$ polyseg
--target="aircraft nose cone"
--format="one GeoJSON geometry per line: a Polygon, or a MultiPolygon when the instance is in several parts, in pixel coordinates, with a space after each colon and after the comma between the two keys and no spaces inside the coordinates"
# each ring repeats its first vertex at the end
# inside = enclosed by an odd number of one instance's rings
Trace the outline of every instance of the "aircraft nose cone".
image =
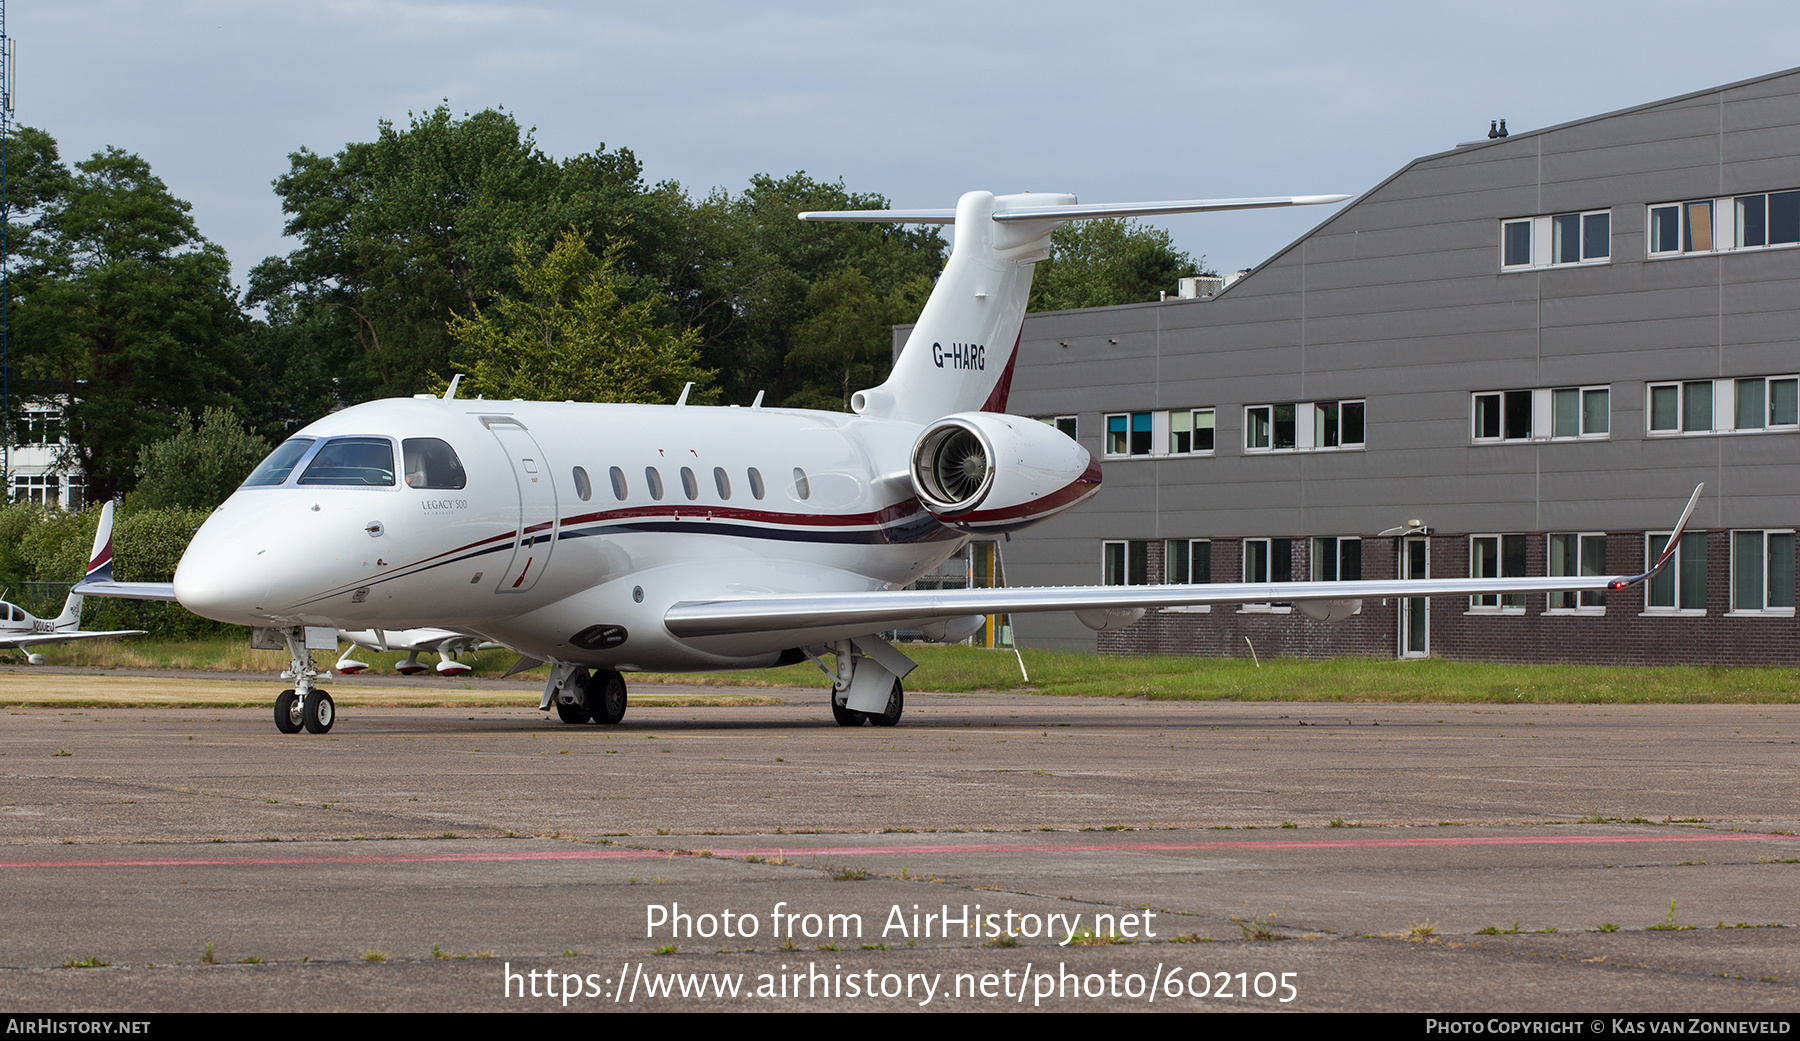
{"type": "Polygon", "coordinates": [[[186,551],[174,575],[174,593],[183,607],[202,617],[235,624],[266,625],[269,621],[262,613],[270,589],[267,578],[255,564],[256,552],[240,540],[209,536],[204,525],[186,551]]]}

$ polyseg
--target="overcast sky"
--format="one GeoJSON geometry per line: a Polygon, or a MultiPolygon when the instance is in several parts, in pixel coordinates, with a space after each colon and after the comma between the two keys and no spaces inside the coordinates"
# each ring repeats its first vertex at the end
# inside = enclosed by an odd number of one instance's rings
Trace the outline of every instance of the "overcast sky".
{"type": "MultiPolygon", "coordinates": [[[[271,184],[298,146],[329,153],[447,100],[456,114],[504,106],[557,158],[605,146],[632,148],[652,181],[674,179],[693,192],[742,189],[752,174],[804,171],[907,207],[949,206],[966,189],[1068,191],[1089,202],[1364,191],[1409,160],[1485,134],[1493,117],[1523,131],[1800,65],[1800,28],[1791,4],[1640,2],[1100,4],[912,0],[906,4],[471,2],[396,0],[11,0],[5,29],[17,42],[16,119],[52,133],[70,162],[111,144],[144,156],[177,196],[189,200],[202,233],[228,250],[238,279],[262,257],[292,249],[271,184]]],[[[1225,271],[1257,264],[1328,214],[1318,209],[1159,218],[1182,248],[1225,271]]]]}

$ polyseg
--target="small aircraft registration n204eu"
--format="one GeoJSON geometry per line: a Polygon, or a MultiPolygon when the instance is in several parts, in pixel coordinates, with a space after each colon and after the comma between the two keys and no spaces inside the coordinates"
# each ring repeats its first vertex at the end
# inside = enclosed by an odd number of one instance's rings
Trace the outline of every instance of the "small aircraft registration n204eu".
{"type": "Polygon", "coordinates": [[[514,668],[551,664],[540,705],[569,722],[619,723],[627,707],[623,672],[753,669],[812,660],[831,677],[833,716],[844,726],[897,724],[911,660],[877,634],[918,627],[931,639],[962,639],[988,614],[1070,610],[1094,630],[1127,626],[1152,607],[1289,600],[1320,621],[1349,617],[1364,598],[1623,588],[1647,575],[944,590],[902,589],[977,536],[1016,531],[1076,507],[1100,489],[1100,464],[1055,427],[1005,413],[1034,264],[1048,256],[1052,231],[1072,220],[1332,203],[1347,195],[1084,205],[1068,194],[965,194],[954,209],[801,213],[801,219],[954,225],[954,249],[887,381],[853,395],[851,414],[758,407],[657,405],[477,400],[428,395],[354,405],[313,423],[276,448],[194,536],[170,585],[84,582],[81,592],[174,599],[201,616],[255,627],[266,644],[289,649],[293,687],[277,696],[274,718],[282,732],[330,730],[335,711],[310,654],[337,646],[337,631],[439,627],[497,642],[524,656],[514,668]]]}

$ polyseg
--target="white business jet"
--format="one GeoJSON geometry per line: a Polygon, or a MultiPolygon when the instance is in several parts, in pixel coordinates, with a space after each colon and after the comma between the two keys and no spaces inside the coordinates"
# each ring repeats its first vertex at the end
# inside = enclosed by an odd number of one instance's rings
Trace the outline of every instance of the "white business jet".
{"type": "MultiPolygon", "coordinates": [[[[87,631],[79,629],[84,595],[73,590],[67,597],[62,612],[54,619],[40,619],[10,602],[0,601],[0,649],[23,649],[30,664],[39,665],[45,662],[43,655],[32,651],[32,647],[103,637],[142,635],[145,630],[87,631]]],[[[113,504],[109,501],[102,508],[84,582],[112,582],[112,546],[113,504]]]]}
{"type": "Polygon", "coordinates": [[[1127,626],[1151,607],[1283,600],[1318,620],[1348,617],[1363,598],[1619,588],[1646,576],[939,590],[902,589],[976,536],[1014,531],[1074,508],[1098,491],[1102,471],[1084,448],[1051,426],[1005,413],[1034,263],[1048,256],[1052,231],[1070,220],[1332,203],[1346,195],[1080,206],[1072,195],[969,193],[954,209],[804,213],[801,219],[954,224],[954,250],[887,382],[853,395],[851,414],[754,407],[661,406],[455,399],[455,392],[365,403],[327,416],[280,445],[196,533],[170,586],[84,583],[83,591],[172,598],[203,617],[256,627],[262,639],[290,650],[293,687],[276,698],[276,726],[284,732],[330,730],[334,711],[310,652],[336,647],[337,630],[434,626],[484,636],[524,655],[515,668],[551,664],[540,705],[570,722],[618,723],[626,710],[624,672],[753,669],[812,660],[833,680],[832,712],[840,724],[892,726],[902,717],[903,679],[914,663],[876,634],[915,626],[934,639],[961,639],[987,614],[1070,610],[1094,630],[1127,626]]]}

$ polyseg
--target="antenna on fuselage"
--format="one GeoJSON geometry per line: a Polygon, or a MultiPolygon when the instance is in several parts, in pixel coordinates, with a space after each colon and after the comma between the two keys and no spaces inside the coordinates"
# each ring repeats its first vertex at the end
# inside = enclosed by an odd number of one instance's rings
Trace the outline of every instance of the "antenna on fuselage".
{"type": "Polygon", "coordinates": [[[694,381],[688,381],[684,387],[675,403],[676,407],[685,406],[689,393],[694,385],[694,381]]]}
{"type": "Polygon", "coordinates": [[[764,390],[759,390],[749,407],[754,408],[759,408],[763,400],[765,392],[764,390]]]}
{"type": "Polygon", "coordinates": [[[462,373],[457,373],[453,377],[441,400],[449,401],[454,399],[460,381],[462,377],[462,373]]]}

